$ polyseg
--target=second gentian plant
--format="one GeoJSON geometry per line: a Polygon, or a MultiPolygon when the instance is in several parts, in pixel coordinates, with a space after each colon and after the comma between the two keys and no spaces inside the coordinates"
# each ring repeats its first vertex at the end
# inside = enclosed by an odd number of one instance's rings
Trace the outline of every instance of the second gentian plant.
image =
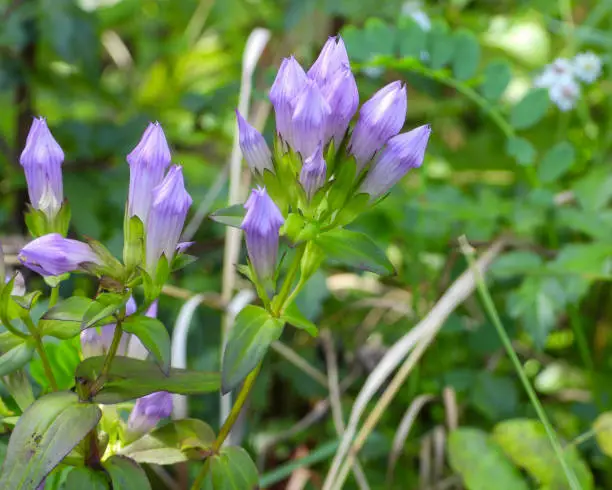
{"type": "Polygon", "coordinates": [[[426,125],[402,133],[407,111],[406,86],[398,81],[385,85],[359,107],[359,92],[342,38],[331,37],[307,72],[293,56],[283,60],[269,93],[275,115],[276,129],[272,145],[237,111],[240,148],[256,182],[244,204],[216,211],[213,220],[243,229],[248,261],[237,270],[251,281],[259,299],[256,304],[246,306],[237,316],[226,342],[219,372],[203,372],[171,368],[169,333],[156,314],[159,297],[172,272],[190,261],[180,237],[192,202],[180,165],[175,164],[161,124],[151,123],[126,159],[131,174],[123,224],[124,242],[122,258],[115,257],[100,241],[68,236],[71,210],[63,196],[62,167],[65,154],[42,117],[34,120],[20,159],[26,177],[30,203],[24,220],[33,239],[18,254],[19,263],[43,277],[51,292],[45,299],[41,291],[28,291],[19,272],[10,275],[0,290],[0,320],[6,331],[0,333],[0,375],[18,410],[16,415],[2,420],[12,433],[0,475],[0,488],[23,489],[55,488],[59,478],[79,488],[145,489],[152,487],[142,465],[203,461],[191,488],[225,488],[224,482],[233,482],[235,488],[256,488],[258,472],[244,449],[224,445],[252,387],[270,344],[290,325],[317,336],[317,328],[298,308],[295,298],[326,259],[381,274],[393,274],[393,266],[368,236],[345,227],[380,201],[409,170],[422,165],[431,129],[426,125]],[[174,396],[238,390],[228,419],[217,432],[200,419],[171,420],[174,396]],[[47,349],[48,338],[63,342],[80,339],[81,361],[76,369],[72,389],[60,390],[47,349]],[[60,298],[60,284],[77,272],[97,278],[97,295],[60,298]],[[37,398],[24,368],[36,356],[41,362],[49,385],[37,398]]]}

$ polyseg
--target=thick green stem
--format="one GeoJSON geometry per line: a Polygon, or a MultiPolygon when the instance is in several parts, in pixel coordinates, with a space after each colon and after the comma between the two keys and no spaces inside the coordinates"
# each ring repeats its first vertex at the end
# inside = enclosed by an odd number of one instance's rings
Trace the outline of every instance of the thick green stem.
{"type": "MultiPolygon", "coordinates": [[[[261,367],[261,362],[246,378],[243,384],[235,402],[228,416],[220,430],[218,435],[212,447],[213,453],[219,450],[230,433],[233,426],[238,418],[247,399],[252,389],[261,367]]],[[[210,464],[207,460],[202,467],[191,488],[193,490],[199,490],[203,483],[209,468],[210,464]]]]}
{"type": "Polygon", "coordinates": [[[45,351],[43,343],[37,328],[30,317],[24,317],[24,322],[31,334],[34,339],[35,343],[35,347],[41,359],[46,376],[53,391],[58,391],[58,386],[51,368],[51,365],[45,351]]]}
{"type": "Polygon", "coordinates": [[[529,399],[546,431],[548,437],[555,454],[561,465],[563,471],[571,489],[574,490],[582,490],[573,471],[568,464],[565,458],[563,450],[555,432],[525,372],[517,355],[512,346],[511,341],[503,325],[480,271],[476,266],[473,256],[474,252],[464,237],[460,237],[460,243],[461,247],[470,267],[474,274],[478,291],[485,308],[495,328],[527,394],[529,399]]]}
{"type": "Polygon", "coordinates": [[[49,308],[50,308],[56,305],[58,301],[59,297],[59,286],[56,286],[51,288],[51,292],[49,302],[49,308]]]}

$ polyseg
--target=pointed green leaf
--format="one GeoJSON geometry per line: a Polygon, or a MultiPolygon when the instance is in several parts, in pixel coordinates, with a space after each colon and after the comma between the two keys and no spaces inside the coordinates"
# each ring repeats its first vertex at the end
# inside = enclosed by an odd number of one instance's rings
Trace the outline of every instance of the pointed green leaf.
{"type": "Polygon", "coordinates": [[[341,229],[336,229],[320,235],[314,242],[321,247],[326,254],[328,258],[334,262],[360,269],[368,270],[383,275],[391,275],[395,274],[395,269],[383,251],[366,235],[362,233],[341,229]]]}
{"type": "Polygon", "coordinates": [[[504,93],[512,78],[512,73],[510,64],[505,60],[494,60],[485,67],[483,75],[484,75],[484,80],[481,86],[481,91],[484,97],[493,101],[498,100],[504,93]]]}
{"type": "Polygon", "coordinates": [[[95,300],[91,302],[82,319],[81,328],[82,329],[90,328],[103,320],[106,321],[111,316],[121,310],[125,305],[129,298],[129,293],[124,294],[112,293],[101,293],[95,300]]]}
{"type": "Polygon", "coordinates": [[[452,431],[448,439],[447,450],[450,464],[454,471],[461,476],[466,490],[491,490],[491,482],[495,482],[495,490],[528,490],[529,487],[518,469],[514,467],[510,461],[487,433],[475,428],[460,428],[452,431]]]}
{"type": "Polygon", "coordinates": [[[538,176],[541,181],[546,183],[555,181],[567,173],[571,168],[575,161],[575,150],[573,145],[566,141],[562,141],[551,148],[545,153],[538,168],[538,176]]]}
{"type": "MultiPolygon", "coordinates": [[[[155,363],[120,356],[116,356],[112,363],[107,381],[99,392],[93,397],[93,401],[104,404],[112,404],[141,397],[157,391],[165,391],[187,395],[199,394],[218,391],[220,384],[220,374],[215,372],[203,372],[173,368],[171,368],[168,375],[164,374],[155,363]]],[[[85,359],[76,369],[75,376],[80,382],[86,384],[90,383],[100,375],[105,357],[99,356],[85,359]]]]}
{"type": "Polygon", "coordinates": [[[35,344],[33,339],[28,339],[28,340],[12,348],[0,356],[0,376],[5,376],[19,369],[28,363],[32,359],[35,348],[35,344]]]}
{"type": "Polygon", "coordinates": [[[308,332],[311,336],[316,337],[318,334],[318,329],[315,324],[306,318],[301,312],[295,303],[291,303],[285,310],[280,318],[282,320],[287,323],[292,325],[297,328],[302,329],[308,332]]]}
{"type": "Polygon", "coordinates": [[[506,152],[516,160],[521,165],[530,165],[534,162],[536,154],[536,150],[530,142],[524,138],[518,137],[514,137],[507,140],[506,152]]]}
{"type": "Polygon", "coordinates": [[[203,487],[208,490],[253,490],[258,488],[258,475],[257,468],[248,454],[243,448],[235,446],[223,448],[219,454],[215,455],[210,458],[210,471],[203,487]]]}
{"type": "Polygon", "coordinates": [[[26,339],[15,335],[10,332],[2,332],[0,335],[0,353],[4,353],[25,342],[26,339]]]}
{"type": "Polygon", "coordinates": [[[63,340],[71,338],[79,334],[81,330],[81,325],[84,317],[93,302],[90,298],[74,296],[61,301],[45,313],[38,324],[42,335],[52,336],[63,340]]]}
{"type": "Polygon", "coordinates": [[[10,437],[7,456],[4,462],[0,476],[0,488],[15,490],[35,490],[43,479],[97,424],[101,416],[101,410],[94,404],[80,403],[76,394],[71,392],[57,392],[41,397],[23,413],[10,437]]]}
{"type": "Polygon", "coordinates": [[[170,365],[170,337],[165,327],[162,322],[155,318],[151,318],[143,315],[133,315],[126,318],[122,325],[123,331],[136,335],[143,344],[151,353],[166,373],[170,365]]]}
{"type": "Polygon", "coordinates": [[[472,32],[466,29],[461,29],[454,36],[454,44],[455,46],[452,63],[452,67],[455,78],[459,80],[467,80],[471,78],[476,74],[480,60],[481,54],[480,46],[477,38],[472,32]]]}
{"type": "Polygon", "coordinates": [[[125,456],[113,455],[101,464],[108,474],[111,480],[113,490],[128,490],[139,489],[146,490],[152,488],[143,469],[133,460],[125,456]]]}
{"type": "Polygon", "coordinates": [[[218,223],[237,228],[240,228],[246,212],[245,207],[241,204],[237,204],[229,207],[218,210],[209,215],[210,219],[218,223]]]}
{"type": "Polygon", "coordinates": [[[255,368],[264,356],[270,344],[279,338],[283,330],[284,322],[277,318],[273,318],[267,311],[260,307],[248,305],[237,316],[233,327],[230,332],[228,342],[223,356],[222,383],[222,390],[225,394],[233,389],[255,368]]]}
{"type": "Polygon", "coordinates": [[[512,109],[510,115],[510,123],[517,129],[526,129],[538,123],[545,115],[550,103],[549,95],[547,90],[542,88],[536,88],[527,93],[512,109]]]}
{"type": "Polygon", "coordinates": [[[62,487],[63,490],[109,490],[110,488],[106,475],[102,472],[98,472],[86,467],[76,467],[69,472],[62,487]]]}

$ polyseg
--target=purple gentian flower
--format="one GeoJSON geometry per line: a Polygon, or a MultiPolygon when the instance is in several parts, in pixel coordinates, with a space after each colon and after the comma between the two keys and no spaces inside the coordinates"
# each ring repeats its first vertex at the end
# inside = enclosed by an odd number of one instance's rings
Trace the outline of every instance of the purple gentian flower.
{"type": "Polygon", "coordinates": [[[137,400],[128,420],[128,429],[133,432],[138,432],[143,433],[148,432],[154,428],[161,419],[168,417],[172,414],[172,395],[164,391],[160,391],[142,397],[137,400]]]}
{"type": "Polygon", "coordinates": [[[252,191],[244,206],[247,211],[241,227],[245,232],[248,255],[251,263],[259,279],[266,280],[273,276],[277,260],[279,240],[279,231],[284,221],[283,217],[273,200],[269,197],[265,188],[257,188],[252,191]]]}
{"type": "Polygon", "coordinates": [[[54,276],[82,269],[80,264],[90,263],[101,264],[100,260],[96,254],[88,244],[76,240],[64,238],[59,233],[51,233],[38,238],[24,246],[17,257],[23,265],[32,270],[42,275],[49,276],[54,276]]]}
{"type": "MultiPolygon", "coordinates": [[[[109,324],[99,327],[89,328],[82,331],[80,335],[81,345],[83,356],[85,358],[96,356],[101,356],[106,354],[110,348],[115,330],[115,324],[109,324]]],[[[117,355],[123,356],[127,355],[128,343],[130,335],[123,333],[120,342],[117,355]]],[[[137,309],[137,304],[131,296],[126,304],[126,316],[133,315],[137,309]]]]}
{"type": "Polygon", "coordinates": [[[36,209],[43,211],[48,217],[53,218],[61,207],[63,200],[63,187],[61,166],[64,160],[64,154],[61,148],[50,132],[45,119],[41,117],[34,119],[27,137],[25,147],[20,156],[20,162],[24,169],[31,204],[36,209]]]}
{"type": "Polygon", "coordinates": [[[171,161],[171,155],[164,132],[160,124],[156,122],[149,124],[137,146],[127,156],[127,160],[130,166],[130,179],[128,203],[128,212],[130,217],[138,216],[146,227],[153,197],[152,196],[153,189],[160,184],[171,161]]]}
{"type": "Polygon", "coordinates": [[[345,65],[337,70],[332,79],[322,88],[322,92],[331,109],[331,113],[327,121],[325,140],[327,141],[333,139],[336,148],[340,145],[348,128],[350,122],[357,110],[359,103],[359,97],[358,88],[354,77],[348,65],[345,65]]]}
{"type": "Polygon", "coordinates": [[[295,107],[292,119],[293,131],[293,148],[305,158],[311,155],[317,148],[319,144],[325,143],[324,139],[326,135],[327,123],[331,113],[330,106],[323,96],[317,84],[312,80],[308,80],[305,85],[302,91],[297,97],[295,101],[295,107]]]}
{"type": "Polygon", "coordinates": [[[430,125],[425,125],[391,138],[369,171],[360,187],[360,191],[370,194],[372,199],[376,198],[387,192],[397,182],[412,168],[421,167],[431,130],[430,125]]]}
{"type": "Polygon", "coordinates": [[[317,59],[308,71],[308,76],[317,82],[317,84],[321,87],[331,82],[335,75],[342,67],[349,67],[349,58],[343,40],[339,35],[334,37],[329,37],[322,49],[317,59]]]}
{"type": "Polygon", "coordinates": [[[306,159],[303,164],[300,175],[300,182],[310,200],[315,193],[326,183],[326,163],[322,153],[322,145],[319,145],[313,154],[306,159]]]}
{"type": "Polygon", "coordinates": [[[237,109],[236,114],[238,123],[239,139],[239,144],[245,159],[252,172],[256,172],[263,175],[265,168],[274,173],[274,168],[272,162],[272,155],[262,135],[242,117],[237,109]]]}
{"type": "Polygon", "coordinates": [[[276,123],[276,129],[285,142],[293,147],[293,136],[292,117],[295,105],[295,98],[303,89],[308,79],[306,74],[300,64],[299,64],[292,55],[290,58],[285,58],[282,62],[274,82],[269,93],[269,97],[275,111],[276,123]]]}
{"type": "Polygon", "coordinates": [[[154,273],[162,253],[170,263],[175,253],[188,211],[192,203],[192,199],[185,188],[181,166],[175,165],[170,168],[165,178],[153,191],[153,198],[146,231],[146,262],[149,272],[154,273]]]}
{"type": "Polygon", "coordinates": [[[407,103],[406,88],[401,82],[397,81],[384,87],[377,92],[367,101],[363,105],[360,111],[359,118],[352,133],[349,145],[349,152],[356,157],[358,172],[366,165],[377,151],[384,146],[388,139],[397,134],[403,126],[406,118],[407,103]]]}

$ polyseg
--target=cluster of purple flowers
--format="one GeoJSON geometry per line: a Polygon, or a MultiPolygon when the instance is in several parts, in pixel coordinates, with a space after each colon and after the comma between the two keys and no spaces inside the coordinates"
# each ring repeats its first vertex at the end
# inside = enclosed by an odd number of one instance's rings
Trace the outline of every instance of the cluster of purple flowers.
{"type": "MultiPolygon", "coordinates": [[[[146,269],[153,274],[162,255],[170,262],[177,250],[181,250],[185,245],[178,243],[192,199],[185,189],[181,165],[171,165],[171,154],[162,127],[157,123],[150,123],[138,144],[127,157],[130,168],[130,183],[128,201],[128,217],[137,217],[142,221],[146,235],[146,269]]],[[[31,203],[34,208],[43,211],[51,220],[61,207],[63,200],[62,178],[61,167],[64,157],[63,151],[50,132],[44,119],[38,118],[33,123],[20,160],[25,172],[31,203]]],[[[63,237],[58,233],[49,233],[27,244],[20,252],[19,259],[25,266],[45,276],[55,276],[82,269],[85,264],[101,264],[101,259],[88,244],[63,237]]]]}
{"type": "MultiPolygon", "coordinates": [[[[275,112],[276,128],[284,152],[290,149],[300,157],[302,165],[298,180],[309,200],[334,177],[325,160],[329,143],[333,143],[335,149],[345,149],[347,158],[354,158],[357,170],[356,192],[369,194],[371,202],[388,192],[409,170],[422,164],[430,133],[430,125],[424,125],[406,133],[398,134],[405,123],[407,106],[406,86],[398,81],[392,82],[381,89],[362,105],[356,123],[348,136],[349,126],[358,109],[359,95],[343,39],[331,36],[307,73],[293,56],[283,60],[269,94],[275,112]]],[[[265,280],[273,274],[276,263],[280,228],[284,221],[281,212],[264,188],[254,189],[245,206],[247,211],[242,227],[245,231],[250,261],[259,279],[265,280]]],[[[240,145],[246,161],[253,173],[260,177],[267,171],[276,173],[281,162],[274,160],[263,136],[237,112],[240,145]]],[[[281,186],[291,185],[282,181],[281,186]]]]}

